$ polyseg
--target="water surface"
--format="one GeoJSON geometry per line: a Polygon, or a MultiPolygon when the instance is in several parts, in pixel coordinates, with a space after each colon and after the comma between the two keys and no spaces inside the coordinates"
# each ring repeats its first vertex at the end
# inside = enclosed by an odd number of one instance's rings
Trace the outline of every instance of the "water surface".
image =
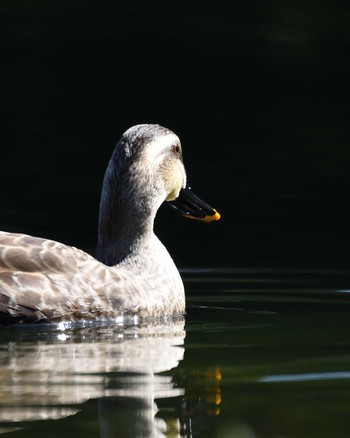
{"type": "Polygon", "coordinates": [[[186,285],[188,307],[186,317],[140,325],[137,321],[126,325],[88,325],[76,328],[66,325],[11,328],[1,328],[0,335],[0,433],[13,437],[142,437],[274,437],[347,437],[350,432],[350,338],[349,315],[350,272],[344,271],[240,269],[189,269],[182,272],[186,285]]]}

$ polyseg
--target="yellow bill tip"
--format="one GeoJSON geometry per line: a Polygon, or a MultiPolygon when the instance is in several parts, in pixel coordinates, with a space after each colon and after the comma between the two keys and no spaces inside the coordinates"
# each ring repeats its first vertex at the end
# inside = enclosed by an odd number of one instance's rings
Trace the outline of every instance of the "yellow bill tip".
{"type": "Polygon", "coordinates": [[[202,219],[206,222],[218,221],[221,217],[220,213],[214,209],[214,214],[212,215],[206,215],[204,219],[202,219]]]}
{"type": "Polygon", "coordinates": [[[203,217],[197,217],[189,214],[184,216],[185,217],[191,219],[199,220],[203,222],[209,222],[218,221],[221,217],[220,213],[218,212],[214,209],[214,213],[210,215],[206,215],[203,217]]]}

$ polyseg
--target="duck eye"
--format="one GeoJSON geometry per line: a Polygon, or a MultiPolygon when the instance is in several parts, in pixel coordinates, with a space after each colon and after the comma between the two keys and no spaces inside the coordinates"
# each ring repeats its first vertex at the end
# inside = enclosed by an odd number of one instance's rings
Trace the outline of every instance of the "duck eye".
{"type": "Polygon", "coordinates": [[[172,149],[172,151],[175,155],[180,156],[181,154],[181,147],[178,145],[173,145],[171,149],[172,149]]]}

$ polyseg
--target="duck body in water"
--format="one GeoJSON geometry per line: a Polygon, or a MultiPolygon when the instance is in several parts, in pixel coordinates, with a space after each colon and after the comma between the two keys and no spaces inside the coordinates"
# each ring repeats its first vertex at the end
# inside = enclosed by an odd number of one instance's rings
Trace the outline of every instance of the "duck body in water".
{"type": "Polygon", "coordinates": [[[159,125],[144,124],[134,126],[127,130],[118,141],[105,173],[101,195],[96,258],[76,248],[54,241],[16,233],[0,232],[0,324],[24,322],[50,322],[122,318],[128,316],[137,316],[141,318],[158,317],[183,314],[185,310],[185,295],[182,279],[170,255],[153,231],[155,216],[161,204],[165,201],[185,216],[209,222],[218,220],[220,216],[218,212],[195,196],[187,186],[186,174],[183,162],[180,140],[172,131],[159,125]]]}

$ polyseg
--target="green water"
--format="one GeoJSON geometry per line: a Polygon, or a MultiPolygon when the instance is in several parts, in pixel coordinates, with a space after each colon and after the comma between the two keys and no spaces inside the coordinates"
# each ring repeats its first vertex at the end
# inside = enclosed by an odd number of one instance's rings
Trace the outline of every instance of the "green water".
{"type": "Polygon", "coordinates": [[[226,270],[183,270],[186,285],[188,309],[186,317],[161,323],[128,326],[48,327],[3,328],[0,332],[0,432],[5,436],[18,437],[159,437],[235,437],[239,438],[264,437],[350,437],[350,286],[350,272],[340,271],[226,270]]]}

